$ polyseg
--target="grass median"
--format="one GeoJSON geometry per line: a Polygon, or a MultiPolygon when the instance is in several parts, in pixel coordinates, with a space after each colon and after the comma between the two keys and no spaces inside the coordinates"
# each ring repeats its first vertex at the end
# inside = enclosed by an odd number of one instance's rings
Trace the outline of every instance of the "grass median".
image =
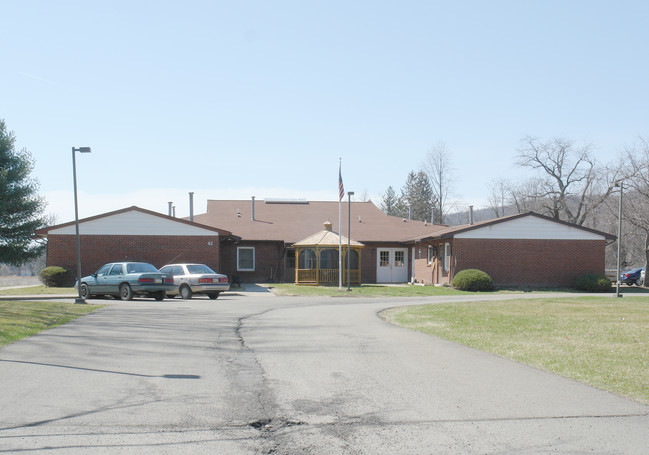
{"type": "Polygon", "coordinates": [[[0,288],[0,295],[14,295],[18,296],[31,295],[77,295],[78,292],[76,288],[72,287],[47,287],[43,285],[35,285],[35,286],[8,288],[0,288]]]}
{"type": "Polygon", "coordinates": [[[390,309],[381,313],[381,317],[392,323],[498,355],[599,388],[649,404],[649,300],[645,297],[627,297],[623,299],[612,297],[570,297],[427,305],[390,309]]]}
{"type": "Polygon", "coordinates": [[[102,307],[101,305],[93,305],[87,304],[83,305],[67,303],[51,302],[13,301],[0,301],[0,347],[4,346],[53,327],[59,326],[102,307]]]}

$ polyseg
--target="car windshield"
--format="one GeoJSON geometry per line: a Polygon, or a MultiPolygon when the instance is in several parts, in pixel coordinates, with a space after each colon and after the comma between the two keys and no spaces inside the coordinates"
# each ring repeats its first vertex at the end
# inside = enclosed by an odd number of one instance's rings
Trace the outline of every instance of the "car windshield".
{"type": "Polygon", "coordinates": [[[214,274],[215,272],[207,266],[202,264],[191,264],[186,266],[189,273],[190,274],[206,274],[204,273],[214,274]]]}
{"type": "Polygon", "coordinates": [[[152,265],[148,263],[128,263],[127,266],[127,273],[138,273],[155,272],[159,272],[157,268],[152,265]]]}

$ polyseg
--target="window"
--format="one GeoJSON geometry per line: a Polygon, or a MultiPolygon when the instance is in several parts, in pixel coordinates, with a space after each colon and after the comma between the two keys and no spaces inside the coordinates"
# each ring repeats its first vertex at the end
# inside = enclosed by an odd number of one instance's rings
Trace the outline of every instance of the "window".
{"type": "Polygon", "coordinates": [[[255,271],[255,251],[254,247],[237,247],[237,271],[255,271]]]}
{"type": "Polygon", "coordinates": [[[122,265],[123,264],[115,264],[110,272],[110,275],[113,276],[117,275],[121,275],[123,270],[122,265]]]}
{"type": "Polygon", "coordinates": [[[447,271],[450,269],[451,246],[451,244],[449,243],[445,243],[444,246],[444,270],[447,271]]]}
{"type": "Polygon", "coordinates": [[[427,249],[427,261],[428,265],[430,265],[432,264],[433,254],[433,248],[430,244],[427,249]]]}
{"type": "Polygon", "coordinates": [[[355,270],[359,268],[359,256],[357,251],[355,250],[351,250],[348,255],[346,251],[345,258],[345,266],[343,267],[347,267],[352,270],[355,270]]]}
{"type": "MultiPolygon", "coordinates": [[[[190,264],[186,266],[188,274],[216,274],[211,268],[206,265],[202,264],[190,264]]],[[[177,266],[173,274],[176,275],[184,275],[184,273],[181,266],[177,266]]]]}
{"type": "Polygon", "coordinates": [[[316,269],[317,258],[314,250],[310,249],[307,249],[300,251],[298,262],[299,269],[316,269]]]}
{"type": "Polygon", "coordinates": [[[395,261],[394,266],[397,267],[404,267],[405,263],[405,258],[404,251],[398,250],[396,251],[395,252],[395,261]]]}
{"type": "Polygon", "coordinates": [[[293,249],[288,249],[286,252],[286,267],[289,268],[295,268],[295,250],[293,249]]]}
{"type": "Polygon", "coordinates": [[[108,264],[103,266],[96,272],[97,276],[103,276],[107,275],[111,266],[111,264],[108,264]]]}
{"type": "Polygon", "coordinates": [[[389,259],[389,251],[380,251],[380,266],[383,267],[389,267],[390,264],[389,259]]]}
{"type": "Polygon", "coordinates": [[[325,249],[320,251],[320,256],[319,269],[338,269],[338,251],[331,249],[325,249]]]}

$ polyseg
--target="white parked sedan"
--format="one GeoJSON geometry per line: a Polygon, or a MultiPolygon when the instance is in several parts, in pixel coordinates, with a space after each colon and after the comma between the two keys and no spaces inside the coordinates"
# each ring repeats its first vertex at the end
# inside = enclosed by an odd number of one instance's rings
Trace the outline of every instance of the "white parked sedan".
{"type": "Polygon", "coordinates": [[[202,264],[171,264],[165,266],[160,269],[161,272],[173,276],[175,288],[167,291],[167,296],[172,298],[178,294],[184,299],[191,299],[193,294],[204,294],[208,295],[210,299],[216,299],[222,291],[229,291],[230,285],[226,275],[216,273],[206,265],[202,264]]]}

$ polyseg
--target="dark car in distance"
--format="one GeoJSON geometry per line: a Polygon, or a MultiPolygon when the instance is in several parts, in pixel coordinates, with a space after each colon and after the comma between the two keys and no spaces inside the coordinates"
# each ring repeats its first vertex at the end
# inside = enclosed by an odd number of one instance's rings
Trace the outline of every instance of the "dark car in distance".
{"type": "Polygon", "coordinates": [[[151,264],[142,262],[117,262],[104,265],[94,274],[82,278],[79,285],[81,296],[85,299],[94,296],[104,296],[108,295],[121,298],[123,300],[132,300],[135,295],[140,295],[153,298],[159,301],[165,299],[167,291],[174,288],[173,277],[160,272],[156,267],[151,264]]]}
{"type": "Polygon", "coordinates": [[[644,279],[644,267],[640,268],[636,268],[620,273],[619,280],[621,284],[642,286],[644,279]]]}

